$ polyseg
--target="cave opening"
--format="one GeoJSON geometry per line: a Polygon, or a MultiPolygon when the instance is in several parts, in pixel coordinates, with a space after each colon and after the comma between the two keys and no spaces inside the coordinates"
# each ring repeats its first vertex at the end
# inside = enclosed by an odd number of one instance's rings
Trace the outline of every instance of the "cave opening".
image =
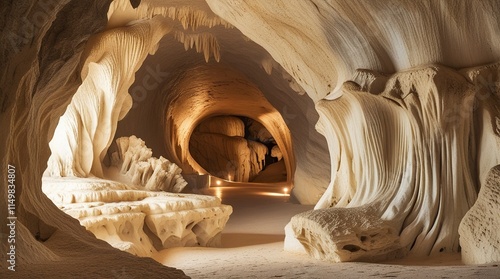
{"type": "MultiPolygon", "coordinates": [[[[4,67],[1,96],[4,162],[9,169],[9,215],[20,214],[8,238],[18,236],[18,255],[20,276],[74,273],[74,267],[85,263],[88,276],[105,277],[124,265],[132,275],[148,275],[146,271],[162,271],[150,263],[113,250],[83,231],[84,227],[116,248],[138,256],[150,256],[160,251],[169,255],[160,261],[201,277],[236,277],[225,274],[236,266],[245,269],[245,275],[264,277],[249,266],[278,271],[273,277],[286,277],[296,267],[322,266],[303,258],[293,261],[279,252],[294,250],[328,261],[384,261],[395,257],[454,256],[466,263],[484,264],[499,261],[497,228],[498,224],[499,140],[499,38],[497,30],[499,3],[494,0],[456,5],[433,0],[421,6],[404,1],[351,1],[314,1],[126,0],[78,2],[70,0],[49,6],[35,2],[22,6],[11,0],[2,6],[6,37],[0,44],[0,58],[4,67]],[[216,195],[225,199],[183,192],[187,183],[180,174],[197,176],[208,169],[191,147],[203,122],[221,116],[249,119],[262,124],[275,142],[266,147],[268,152],[276,144],[282,150],[287,182],[301,205],[289,203],[286,186],[281,193],[251,187],[215,187],[216,195]],[[168,249],[180,246],[218,246],[224,233],[224,248],[235,248],[251,244],[269,244],[267,248],[222,250],[228,258],[206,256],[207,249],[168,249]],[[325,141],[318,138],[315,128],[326,137],[332,160],[325,151],[325,141]],[[40,177],[47,162],[47,170],[40,186],[40,177]],[[78,220],[72,220],[59,209],[78,220]]],[[[245,127],[241,145],[255,145],[245,127]]],[[[263,157],[251,153],[246,158],[261,167],[263,157]]],[[[477,267],[454,269],[472,272],[477,267]]],[[[211,141],[210,146],[217,146],[221,141],[211,141]]],[[[497,264],[490,272],[498,275],[497,264]]],[[[323,277],[336,272],[330,268],[323,277]]]]}
{"type": "MultiPolygon", "coordinates": [[[[311,209],[310,204],[319,199],[324,189],[304,189],[312,183],[326,185],[329,173],[329,158],[325,140],[314,128],[319,117],[314,107],[314,103],[292,77],[262,47],[246,38],[240,31],[215,20],[215,27],[196,26],[196,22],[178,23],[183,20],[181,11],[172,18],[158,16],[132,22],[123,27],[109,26],[108,30],[91,37],[79,66],[82,82],[55,128],[54,135],[50,143],[51,154],[43,182],[43,192],[61,209],[76,219],[97,237],[117,248],[139,256],[149,256],[157,250],[186,245],[217,246],[220,241],[222,230],[232,212],[231,205],[242,206],[247,212],[256,213],[248,208],[266,201],[271,206],[278,205],[288,210],[279,224],[271,229],[282,234],[282,228],[294,210],[311,209]],[[193,147],[203,125],[217,117],[230,117],[243,125],[238,135],[243,145],[247,152],[247,156],[237,156],[221,163],[223,169],[207,170],[210,164],[197,157],[199,150],[215,151],[211,147],[218,144],[214,140],[200,148],[193,147]],[[209,174],[230,181],[266,184],[267,188],[249,187],[231,197],[231,190],[215,189],[215,197],[227,190],[225,204],[205,196],[191,195],[194,187],[187,187],[194,177],[209,174]],[[296,181],[302,188],[305,206],[281,204],[289,201],[296,181]],[[170,205],[162,208],[162,216],[151,217],[151,207],[157,204],[170,205]],[[199,213],[179,217],[168,210],[199,213]],[[255,196],[251,203],[236,196],[255,196]],[[121,211],[110,219],[105,215],[116,210],[121,211]],[[162,229],[166,224],[176,228],[166,232],[162,229]],[[307,155],[310,151],[319,152],[314,158],[307,155]],[[303,173],[295,178],[296,168],[303,173]],[[127,214],[132,209],[143,213],[127,214]],[[97,212],[106,212],[99,216],[92,216],[97,212]],[[178,210],[173,204],[183,204],[178,210]],[[184,208],[186,203],[192,208],[184,208]],[[80,205],[87,209],[79,210],[80,205]]],[[[227,125],[216,124],[217,128],[223,128],[227,125]]],[[[261,212],[270,208],[262,205],[261,212]]]]}

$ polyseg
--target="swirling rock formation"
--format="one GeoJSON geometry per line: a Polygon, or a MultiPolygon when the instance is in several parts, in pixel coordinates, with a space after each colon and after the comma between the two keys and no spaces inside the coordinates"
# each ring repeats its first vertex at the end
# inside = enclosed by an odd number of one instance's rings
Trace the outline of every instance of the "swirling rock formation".
{"type": "Polygon", "coordinates": [[[331,134],[336,136],[337,141],[330,141],[331,154],[338,154],[339,158],[332,158],[332,164],[337,171],[330,185],[314,211],[294,217],[291,222],[295,235],[318,258],[333,258],[339,261],[384,259],[409,253],[420,256],[441,252],[459,250],[458,223],[476,200],[474,162],[476,135],[473,124],[475,88],[456,71],[441,66],[433,66],[413,69],[390,76],[384,91],[377,95],[362,91],[358,84],[351,82],[344,84],[342,97],[333,101],[323,101],[319,107],[324,123],[330,123],[331,134]],[[328,236],[330,243],[326,246],[324,236],[328,236]],[[323,236],[315,236],[319,231],[324,231],[323,236]]]}
{"type": "MultiPolygon", "coordinates": [[[[3,130],[0,137],[3,170],[8,164],[16,166],[18,260],[23,269],[16,275],[27,277],[35,272],[41,277],[73,275],[72,267],[85,265],[89,277],[109,277],[109,271],[125,268],[129,276],[177,278],[184,276],[181,272],[112,249],[85,232],[78,221],[61,212],[41,191],[41,178],[44,171],[53,176],[102,177],[105,153],[115,138],[132,135],[142,138],[157,153],[192,174],[202,170],[189,154],[189,140],[195,127],[205,118],[247,110],[246,116],[261,122],[280,146],[287,171],[287,181],[293,184],[293,197],[302,203],[317,204],[319,209],[293,218],[289,237],[299,236],[312,254],[334,260],[378,259],[407,254],[421,255],[459,250],[458,231],[464,236],[460,241],[465,260],[472,264],[496,259],[496,248],[471,235],[494,230],[499,214],[491,205],[492,213],[477,214],[477,208],[467,215],[460,230],[457,225],[477,200],[478,209],[490,202],[495,204],[491,168],[500,164],[498,120],[498,64],[490,64],[500,60],[500,3],[495,0],[473,1],[422,0],[352,1],[216,0],[170,1],[87,0],[39,1],[4,1],[0,7],[0,122],[3,130]],[[319,250],[317,243],[327,244],[326,253],[319,250]],[[482,223],[485,229],[470,230],[482,223]],[[349,215],[360,218],[348,223],[349,215]],[[224,103],[238,106],[216,106],[224,103]]],[[[6,201],[7,194],[3,190],[0,198],[6,201]]]]}

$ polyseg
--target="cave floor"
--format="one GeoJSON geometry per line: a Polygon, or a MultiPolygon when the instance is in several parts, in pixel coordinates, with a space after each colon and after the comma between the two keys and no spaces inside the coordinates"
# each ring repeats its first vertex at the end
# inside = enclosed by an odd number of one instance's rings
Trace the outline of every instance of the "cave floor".
{"type": "Polygon", "coordinates": [[[165,265],[181,269],[189,276],[193,278],[363,278],[385,278],[389,277],[406,278],[500,278],[500,267],[496,265],[465,266],[460,263],[460,254],[449,254],[429,259],[405,259],[376,264],[372,263],[333,263],[320,261],[301,254],[296,254],[283,251],[284,227],[293,215],[313,208],[313,206],[294,204],[288,201],[289,197],[284,194],[284,186],[262,185],[241,185],[241,187],[214,187],[209,190],[209,194],[216,195],[222,198],[223,203],[233,206],[233,212],[223,232],[221,248],[191,247],[184,247],[172,248],[160,251],[152,257],[156,260],[165,265]]]}

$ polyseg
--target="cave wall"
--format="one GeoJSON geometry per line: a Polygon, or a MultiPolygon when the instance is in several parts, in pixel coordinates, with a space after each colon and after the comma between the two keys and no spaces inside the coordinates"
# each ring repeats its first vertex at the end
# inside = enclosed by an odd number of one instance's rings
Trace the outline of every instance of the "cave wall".
{"type": "MultiPolygon", "coordinates": [[[[464,2],[454,1],[379,1],[335,2],[315,1],[289,3],[284,1],[257,1],[241,3],[229,0],[221,1],[206,1],[215,13],[234,25],[244,34],[267,50],[278,63],[290,73],[316,104],[321,117],[317,127],[327,139],[330,149],[332,175],[329,188],[316,206],[317,211],[293,217],[287,231],[287,236],[295,237],[312,256],[339,261],[359,259],[366,255],[370,258],[383,257],[399,257],[408,253],[419,256],[448,251],[459,251],[458,226],[466,211],[472,206],[489,170],[499,162],[496,128],[498,116],[498,70],[494,63],[500,60],[498,13],[500,6],[498,1],[464,2]],[[360,240],[345,240],[365,229],[374,231],[386,225],[377,222],[389,222],[383,243],[401,238],[402,242],[395,247],[371,246],[365,247],[357,245],[360,240]],[[405,112],[384,108],[368,94],[357,101],[350,92],[357,86],[373,94],[384,92],[383,96],[399,105],[405,112]],[[412,71],[417,67],[436,68],[438,64],[453,68],[455,78],[442,78],[429,82],[432,72],[422,75],[412,71]],[[409,127],[390,123],[406,119],[418,123],[411,131],[386,130],[388,126],[409,127]],[[407,214],[402,206],[411,195],[403,192],[414,187],[417,203],[411,202],[407,214]],[[349,215],[359,211],[366,222],[345,223],[349,215]],[[409,74],[405,81],[387,82],[388,77],[394,72],[396,76],[409,74]],[[401,144],[416,141],[421,143],[411,147],[413,151],[399,150],[401,144]],[[409,134],[394,142],[392,133],[409,134]],[[408,155],[419,159],[406,166],[408,155]],[[392,156],[397,156],[398,163],[391,166],[392,156]],[[343,82],[350,79],[360,83],[355,85],[343,82]],[[483,93],[485,86],[491,93],[485,98],[483,93]],[[481,105],[486,103],[491,107],[482,110],[481,105]],[[416,95],[418,102],[409,103],[416,95]],[[387,142],[392,142],[394,147],[386,147],[387,142]],[[480,77],[481,82],[470,77],[480,77]],[[385,197],[385,202],[376,203],[385,197]],[[362,69],[376,71],[369,73],[362,69]],[[440,218],[450,218],[443,222],[440,218]]],[[[466,253],[481,254],[478,258],[493,260],[495,252],[485,256],[480,248],[466,253]]]]}
{"type": "MultiPolygon", "coordinates": [[[[77,274],[98,277],[104,277],[114,274],[134,276],[145,276],[162,275],[168,278],[181,278],[185,276],[182,271],[166,267],[147,259],[139,260],[131,255],[117,250],[92,236],[74,219],[60,211],[41,191],[41,178],[50,154],[48,143],[62,114],[82,81],[80,77],[82,53],[90,36],[104,29],[107,21],[106,14],[110,1],[3,1],[1,8],[0,23],[2,27],[0,46],[0,60],[3,68],[0,75],[1,93],[1,124],[4,131],[1,135],[2,169],[6,170],[8,164],[15,166],[16,172],[15,182],[16,188],[16,276],[27,277],[32,275],[69,277],[77,274]],[[102,268],[103,262],[107,265],[107,269],[102,268]]],[[[2,251],[7,251],[7,240],[2,237],[2,251]]],[[[1,232],[3,236],[8,235],[7,226],[2,226],[1,232]]],[[[6,202],[7,191],[1,191],[0,197],[6,202]]],[[[7,172],[1,172],[2,180],[7,182],[7,172]]],[[[6,220],[6,211],[2,210],[2,220],[6,220]]]]}
{"type": "MultiPolygon", "coordinates": [[[[328,157],[324,155],[312,158],[312,154],[327,154],[325,140],[311,129],[319,117],[314,107],[325,102],[346,97],[341,89],[343,82],[350,79],[357,69],[369,69],[391,74],[421,65],[436,63],[457,69],[483,65],[500,60],[500,27],[498,13],[500,5],[499,1],[360,1],[355,3],[343,1],[257,1],[207,0],[209,7],[223,19],[199,20],[207,25],[235,26],[244,35],[270,53],[270,58],[255,49],[248,54],[260,53],[261,64],[246,62],[249,67],[240,71],[251,81],[269,74],[269,80],[289,78],[288,82],[278,81],[268,90],[261,90],[290,126],[294,148],[297,163],[294,192],[302,203],[316,203],[328,184],[330,170],[328,157]],[[300,166],[301,162],[311,162],[313,167],[300,166]],[[291,100],[286,106],[281,106],[283,98],[291,100]],[[307,194],[308,184],[316,186],[307,194]],[[312,131],[313,137],[303,131],[312,131]]],[[[177,278],[183,274],[147,260],[139,260],[106,246],[85,232],[78,222],[63,214],[41,192],[41,177],[50,154],[48,143],[53,134],[59,119],[82,82],[82,53],[90,36],[105,29],[121,25],[117,20],[107,26],[106,14],[110,1],[61,1],[50,2],[22,1],[8,1],[1,7],[0,74],[1,125],[5,132],[0,137],[3,170],[10,164],[16,166],[16,195],[19,247],[19,262],[27,276],[31,269],[42,275],[54,272],[40,266],[41,262],[52,264],[63,257],[66,261],[57,263],[60,270],[85,263],[87,275],[105,276],[100,266],[104,261],[108,263],[108,269],[121,271],[124,267],[129,275],[142,276],[153,273],[177,278]],[[85,248],[69,252],[68,246],[85,248]]],[[[498,108],[492,101],[482,118],[474,118],[473,124],[484,128],[479,144],[465,152],[469,157],[474,150],[478,153],[469,165],[479,165],[472,180],[476,192],[487,182],[488,168],[498,163],[495,151],[498,108]]],[[[178,40],[189,46],[201,41],[209,43],[195,48],[203,54],[204,61],[221,56],[213,37],[177,35],[178,40]]],[[[321,117],[317,128],[329,139],[330,151],[335,143],[333,127],[321,122],[330,118],[335,113],[329,112],[321,117]]],[[[496,75],[485,82],[498,91],[497,71],[491,71],[496,75]]],[[[194,1],[194,6],[207,7],[204,1],[194,1]]],[[[176,15],[190,11],[171,10],[166,12],[176,15]]],[[[449,240],[456,248],[456,234],[449,240]]],[[[226,53],[228,57],[239,55],[235,51],[226,53]]],[[[1,198],[7,201],[7,193],[2,190],[1,198]]],[[[239,60],[229,58],[229,66],[239,60]]],[[[457,221],[448,229],[453,233],[457,221]]],[[[189,26],[190,22],[185,21],[177,24],[189,26]]],[[[256,83],[261,88],[266,79],[256,83]]],[[[432,239],[426,247],[434,247],[432,239]]],[[[332,178],[337,170],[332,167],[332,178]]],[[[471,206],[468,197],[465,206],[471,206]]],[[[360,197],[359,203],[368,201],[360,197]]],[[[4,171],[1,179],[7,180],[4,171]]],[[[3,226],[2,234],[8,233],[3,226]]]]}

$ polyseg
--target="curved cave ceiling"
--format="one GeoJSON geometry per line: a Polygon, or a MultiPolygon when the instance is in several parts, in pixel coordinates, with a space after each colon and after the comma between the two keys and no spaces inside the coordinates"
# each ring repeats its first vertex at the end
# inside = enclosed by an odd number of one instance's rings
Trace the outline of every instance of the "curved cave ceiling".
{"type": "MultiPolygon", "coordinates": [[[[206,22],[201,19],[182,18],[178,20],[167,20],[167,24],[174,27],[160,41],[154,54],[147,57],[135,74],[135,80],[129,90],[133,100],[133,106],[124,119],[118,123],[115,139],[124,136],[135,135],[143,139],[156,156],[163,156],[174,162],[183,168],[183,173],[206,173],[190,155],[188,144],[192,131],[200,122],[210,116],[231,114],[248,117],[259,121],[269,130],[283,150],[287,173],[287,180],[295,184],[304,202],[310,203],[318,199],[328,183],[330,172],[328,150],[325,138],[317,132],[314,126],[319,118],[312,101],[290,75],[260,46],[250,40],[230,24],[226,23],[213,14],[204,1],[194,1],[194,5],[189,8],[202,14],[206,22]],[[307,185],[317,186],[307,189],[299,185],[304,185],[307,179],[307,185]],[[160,138],[159,133],[166,135],[160,138]],[[311,156],[314,151],[317,155],[311,156]]],[[[136,18],[125,0],[121,5],[127,7],[125,11],[118,5],[117,11],[110,15],[109,28],[136,18]]],[[[161,1],[151,1],[158,13],[169,13],[162,10],[161,1]]],[[[171,9],[177,5],[169,2],[170,13],[181,13],[171,9]]],[[[155,12],[149,11],[149,18],[155,12]]]]}
{"type": "Polygon", "coordinates": [[[295,216],[287,229],[289,239],[300,239],[315,257],[336,261],[371,260],[408,255],[422,256],[461,249],[466,262],[485,264],[500,253],[485,249],[479,242],[491,244],[497,234],[482,238],[481,233],[496,231],[497,211],[480,210],[499,206],[491,191],[498,188],[498,178],[492,169],[500,163],[499,134],[500,29],[498,1],[295,1],[266,1],[198,0],[189,2],[152,0],[136,1],[88,1],[60,2],[50,7],[12,2],[2,8],[2,23],[9,29],[20,31],[25,22],[15,20],[45,12],[47,16],[34,23],[26,38],[7,33],[1,43],[0,61],[6,65],[1,77],[2,126],[7,127],[9,137],[2,136],[3,163],[19,165],[18,189],[21,194],[19,228],[25,251],[35,250],[33,259],[23,258],[26,263],[56,260],[61,249],[46,246],[35,239],[35,234],[47,239],[57,228],[97,251],[95,240],[85,235],[78,224],[57,210],[42,193],[40,178],[48,162],[48,173],[56,175],[98,176],[103,174],[101,163],[113,138],[138,134],[159,156],[164,155],[195,172],[198,165],[190,159],[187,147],[192,130],[206,117],[226,113],[222,102],[214,102],[210,112],[197,111],[184,128],[170,111],[169,98],[193,98],[190,81],[210,80],[208,86],[215,87],[230,77],[246,85],[243,91],[229,89],[220,91],[232,97],[258,91],[271,105],[255,115],[245,114],[260,120],[286,147],[289,180],[294,183],[294,194],[301,203],[316,204],[317,210],[295,216]],[[91,111],[81,100],[86,100],[102,110],[91,111]],[[71,118],[90,117],[72,127],[71,118]],[[317,236],[331,244],[324,249],[317,236]],[[56,141],[49,143],[53,133],[56,141]]]}

